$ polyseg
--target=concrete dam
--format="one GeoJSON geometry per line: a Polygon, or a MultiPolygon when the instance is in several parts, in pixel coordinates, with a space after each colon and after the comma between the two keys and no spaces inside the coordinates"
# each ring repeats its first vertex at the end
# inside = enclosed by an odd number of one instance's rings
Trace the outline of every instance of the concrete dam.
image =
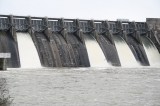
{"type": "Polygon", "coordinates": [[[120,66],[127,66],[131,67],[144,66],[160,66],[160,35],[157,30],[153,29],[153,23],[148,18],[148,22],[132,22],[124,20],[111,21],[97,20],[66,19],[60,18],[35,17],[25,16],[0,15],[0,53],[11,53],[11,58],[8,58],[6,63],[8,68],[12,68],[43,67],[97,67],[120,66]]]}

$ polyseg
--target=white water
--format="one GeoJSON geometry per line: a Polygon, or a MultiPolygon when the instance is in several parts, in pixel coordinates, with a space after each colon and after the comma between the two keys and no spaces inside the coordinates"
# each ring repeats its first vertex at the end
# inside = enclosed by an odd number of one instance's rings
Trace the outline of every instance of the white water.
{"type": "Polygon", "coordinates": [[[150,65],[151,66],[160,66],[160,55],[157,49],[151,40],[150,40],[146,37],[141,37],[145,51],[147,55],[150,65]]]}
{"type": "Polygon", "coordinates": [[[121,64],[121,66],[126,67],[136,67],[141,65],[136,61],[136,60],[132,52],[125,41],[119,36],[120,37],[113,36],[115,44],[119,57],[121,64]]]}
{"type": "Polygon", "coordinates": [[[85,40],[85,42],[89,58],[91,67],[105,67],[109,66],[108,62],[107,62],[102,50],[101,49],[99,45],[96,40],[92,37],[90,36],[91,37],[87,36],[84,36],[85,40]]]}
{"type": "Polygon", "coordinates": [[[160,68],[152,68],[148,67],[138,68],[130,68],[114,67],[110,68],[52,68],[30,69],[10,69],[7,71],[0,71],[0,97],[5,98],[10,98],[6,101],[11,101],[9,105],[0,105],[3,106],[160,106],[160,68]]]}
{"type": "Polygon", "coordinates": [[[18,31],[17,35],[18,45],[20,60],[21,64],[21,68],[34,68],[41,67],[41,65],[37,51],[31,37],[28,33],[19,33],[18,31]]]}

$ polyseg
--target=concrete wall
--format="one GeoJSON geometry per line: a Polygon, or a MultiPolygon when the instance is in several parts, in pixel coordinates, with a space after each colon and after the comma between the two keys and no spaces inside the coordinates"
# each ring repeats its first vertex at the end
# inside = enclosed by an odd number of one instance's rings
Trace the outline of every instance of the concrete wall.
{"type": "Polygon", "coordinates": [[[146,21],[149,27],[149,28],[153,30],[154,34],[157,39],[158,44],[155,44],[159,51],[160,53],[160,18],[147,18],[146,21]]]}
{"type": "Polygon", "coordinates": [[[150,29],[154,28],[152,29],[156,30],[160,32],[160,18],[147,18],[146,21],[148,24],[150,29]]]}
{"type": "Polygon", "coordinates": [[[160,41],[160,18],[147,18],[146,21],[148,24],[150,29],[154,29],[152,30],[157,31],[157,35],[160,41]]]}

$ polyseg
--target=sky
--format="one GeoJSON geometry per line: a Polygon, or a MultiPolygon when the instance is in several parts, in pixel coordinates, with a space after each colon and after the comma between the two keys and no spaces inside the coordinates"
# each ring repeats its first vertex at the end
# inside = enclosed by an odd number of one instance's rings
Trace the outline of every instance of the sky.
{"type": "Polygon", "coordinates": [[[147,17],[148,18],[160,18],[160,0],[0,0],[0,14],[7,15],[11,15],[9,14],[15,15],[30,16],[43,17],[48,16],[46,17],[57,18],[70,18],[87,19],[104,20],[108,20],[113,21],[119,19],[128,19],[131,21],[145,21],[147,17]]]}

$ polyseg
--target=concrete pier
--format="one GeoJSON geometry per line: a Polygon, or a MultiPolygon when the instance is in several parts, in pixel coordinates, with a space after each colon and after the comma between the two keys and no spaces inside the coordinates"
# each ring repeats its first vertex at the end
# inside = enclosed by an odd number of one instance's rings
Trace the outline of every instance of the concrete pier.
{"type": "Polygon", "coordinates": [[[0,15],[0,52],[8,52],[12,54],[12,57],[9,59],[1,57],[1,68],[5,67],[12,68],[17,68],[21,67],[20,60],[17,37],[17,32],[29,33],[31,36],[38,53],[42,66],[47,67],[90,67],[90,62],[88,58],[88,54],[84,40],[84,36],[92,36],[97,41],[103,52],[106,58],[107,62],[111,63],[114,66],[122,66],[119,60],[119,56],[116,49],[114,41],[113,36],[119,36],[123,38],[132,51],[136,60],[140,62],[144,66],[148,66],[150,65],[145,51],[143,45],[141,41],[142,36],[146,37],[151,40],[159,51],[160,52],[160,18],[147,18],[146,22],[132,22],[128,20],[124,19],[118,19],[117,21],[97,20],[73,19],[54,18],[42,17],[19,16],[5,15],[0,15]],[[6,66],[2,65],[6,63],[6,66]]]}
{"type": "Polygon", "coordinates": [[[7,60],[5,59],[10,58],[11,58],[11,54],[9,53],[0,53],[0,70],[7,70],[7,66],[6,68],[7,65],[6,64],[7,60]]]}

